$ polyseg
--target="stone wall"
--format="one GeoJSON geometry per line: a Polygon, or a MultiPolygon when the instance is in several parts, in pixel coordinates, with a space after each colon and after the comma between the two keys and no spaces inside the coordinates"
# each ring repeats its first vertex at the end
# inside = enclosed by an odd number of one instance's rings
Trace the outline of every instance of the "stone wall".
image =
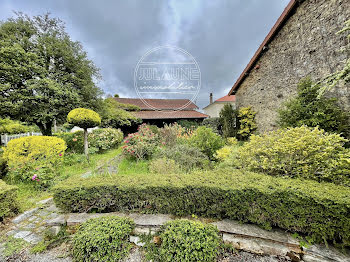
{"type": "MultiPolygon", "coordinates": [[[[300,5],[268,46],[256,64],[260,66],[253,68],[237,90],[236,96],[237,106],[242,107],[251,105],[257,113],[257,121],[260,132],[268,131],[276,128],[277,110],[284,101],[296,94],[297,84],[302,77],[311,76],[315,81],[343,67],[350,53],[340,52],[340,48],[348,43],[345,36],[335,34],[344,27],[344,22],[350,18],[350,0],[306,0],[301,2],[300,5]]],[[[339,98],[339,102],[344,109],[350,110],[350,85],[339,87],[327,95],[335,96],[339,98]]]]}

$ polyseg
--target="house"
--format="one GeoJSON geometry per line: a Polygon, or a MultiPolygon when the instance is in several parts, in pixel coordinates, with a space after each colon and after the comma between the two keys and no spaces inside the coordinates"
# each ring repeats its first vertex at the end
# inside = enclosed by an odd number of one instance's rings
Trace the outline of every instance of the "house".
{"type": "Polygon", "coordinates": [[[199,123],[209,116],[197,111],[198,106],[188,99],[150,99],[128,98],[114,98],[117,102],[125,104],[129,104],[137,106],[140,108],[140,111],[131,112],[139,118],[141,118],[143,122],[154,125],[161,126],[165,123],[173,123],[182,120],[198,121],[199,123]]]}
{"type": "Polygon", "coordinates": [[[231,104],[235,109],[235,99],[236,101],[235,95],[227,95],[218,99],[213,102],[213,95],[214,94],[210,93],[210,101],[209,105],[203,108],[205,114],[209,115],[209,117],[219,117],[219,114],[221,110],[224,106],[226,104],[231,104]]]}
{"type": "MultiPolygon", "coordinates": [[[[252,106],[257,113],[256,119],[260,133],[271,130],[276,128],[277,111],[282,103],[296,94],[297,84],[303,77],[310,76],[315,82],[332,73],[344,67],[345,62],[349,57],[349,53],[339,51],[348,44],[346,37],[335,33],[344,28],[344,24],[350,17],[350,0],[291,0],[244,70],[230,90],[229,95],[236,95],[236,107],[252,106]]],[[[349,84],[332,89],[328,95],[338,98],[340,105],[346,110],[350,110],[349,84]]]]}

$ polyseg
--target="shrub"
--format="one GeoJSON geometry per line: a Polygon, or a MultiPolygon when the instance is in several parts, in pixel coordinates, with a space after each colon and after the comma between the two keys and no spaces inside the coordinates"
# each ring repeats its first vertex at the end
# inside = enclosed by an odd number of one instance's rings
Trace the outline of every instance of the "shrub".
{"type": "Polygon", "coordinates": [[[1,221],[6,217],[11,216],[17,213],[18,212],[17,193],[17,186],[7,185],[4,181],[0,180],[0,221],[1,221]]]}
{"type": "Polygon", "coordinates": [[[179,120],[177,123],[184,128],[192,130],[194,130],[200,126],[200,123],[198,121],[184,120],[179,120]]]}
{"type": "Polygon", "coordinates": [[[69,123],[75,125],[84,129],[84,152],[87,158],[88,158],[88,134],[87,129],[95,127],[101,124],[101,119],[98,113],[94,112],[93,110],[82,108],[78,108],[70,111],[67,117],[68,124],[69,123]]]}
{"type": "Polygon", "coordinates": [[[251,106],[247,107],[241,108],[238,111],[238,131],[237,135],[240,140],[247,140],[250,136],[257,128],[257,126],[255,120],[256,112],[252,110],[251,106]]]}
{"type": "Polygon", "coordinates": [[[181,145],[176,145],[172,147],[168,147],[162,148],[157,153],[155,157],[158,158],[165,158],[174,160],[177,165],[185,172],[189,172],[195,169],[202,169],[207,168],[210,164],[208,157],[197,148],[184,144],[179,144],[181,145]]]}
{"type": "Polygon", "coordinates": [[[9,174],[12,178],[25,181],[33,181],[43,186],[47,186],[51,184],[56,175],[56,169],[62,161],[66,146],[65,141],[57,137],[39,136],[32,136],[30,137],[24,137],[11,140],[4,149],[4,157],[7,162],[9,170],[9,174]]]}
{"type": "Polygon", "coordinates": [[[296,128],[284,129],[275,131],[259,136],[252,135],[250,141],[240,148],[239,157],[242,166],[252,170],[265,172],[271,175],[276,175],[305,178],[320,181],[328,181],[338,183],[349,183],[350,179],[350,153],[349,149],[344,149],[343,144],[347,141],[338,134],[328,134],[324,131],[317,128],[310,128],[304,126],[296,128]]]}
{"type": "Polygon", "coordinates": [[[176,123],[175,124],[171,124],[169,125],[165,124],[164,127],[159,129],[159,136],[160,140],[163,145],[172,146],[174,146],[175,145],[177,141],[178,135],[182,133],[182,127],[176,123]]]}
{"type": "Polygon", "coordinates": [[[1,154],[0,156],[0,179],[4,177],[7,174],[8,170],[7,166],[7,162],[1,154]]]}
{"type": "Polygon", "coordinates": [[[237,117],[237,110],[234,109],[232,105],[233,104],[225,104],[223,108],[221,109],[220,114],[220,120],[222,127],[222,131],[223,137],[227,138],[228,137],[236,137],[237,131],[237,123],[236,125],[237,117]]]}
{"type": "Polygon", "coordinates": [[[335,132],[341,134],[345,137],[349,137],[349,113],[342,110],[337,104],[337,98],[328,98],[324,96],[318,97],[320,92],[320,85],[315,85],[309,77],[308,78],[301,80],[298,85],[296,97],[291,99],[285,103],[279,111],[279,117],[278,124],[282,127],[299,127],[303,125],[311,127],[318,127],[328,132],[335,132]]]}
{"type": "Polygon", "coordinates": [[[57,133],[54,135],[64,140],[67,146],[67,148],[66,152],[69,153],[81,154],[84,153],[84,136],[83,131],[78,131],[74,132],[65,132],[57,133]]]}
{"type": "Polygon", "coordinates": [[[329,183],[319,183],[315,181],[276,177],[263,174],[257,174],[243,170],[220,169],[209,172],[194,172],[190,174],[155,174],[151,176],[148,174],[116,175],[83,179],[68,179],[53,188],[55,204],[60,208],[68,212],[87,212],[91,210],[104,211],[140,211],[150,213],[168,213],[180,216],[195,215],[212,218],[237,220],[246,223],[252,223],[260,225],[266,228],[278,227],[288,231],[292,231],[311,236],[317,242],[329,240],[350,246],[350,201],[349,188],[329,183]]]}
{"type": "Polygon", "coordinates": [[[14,121],[7,118],[3,119],[0,119],[0,134],[17,134],[22,133],[29,132],[31,128],[28,126],[24,125],[20,122],[18,121],[14,121]]]}
{"type": "Polygon", "coordinates": [[[155,159],[150,162],[149,169],[151,173],[161,174],[172,173],[179,173],[180,169],[180,167],[174,160],[165,158],[157,158],[159,159],[155,159]]]}
{"type": "Polygon", "coordinates": [[[215,155],[214,156],[217,160],[222,161],[226,160],[230,155],[232,152],[232,147],[230,146],[224,146],[224,147],[216,151],[215,155]]]}
{"type": "Polygon", "coordinates": [[[115,148],[119,146],[123,139],[123,133],[120,129],[108,128],[100,128],[102,129],[97,129],[93,130],[88,139],[90,144],[90,152],[99,152],[110,149],[115,148]]]}
{"type": "Polygon", "coordinates": [[[187,220],[175,220],[166,223],[160,230],[159,235],[161,242],[155,258],[159,261],[170,261],[168,262],[177,261],[185,262],[198,261],[215,261],[218,254],[220,243],[220,238],[216,226],[204,224],[200,222],[187,220]]]}
{"type": "Polygon", "coordinates": [[[123,144],[122,150],[123,148],[123,154],[132,158],[136,158],[137,160],[144,159],[148,158],[153,155],[157,148],[158,140],[158,136],[153,133],[146,124],[141,124],[138,129],[138,132],[130,134],[124,139],[123,144]]]}
{"type": "Polygon", "coordinates": [[[210,128],[217,134],[221,135],[222,133],[222,125],[219,117],[216,117],[212,118],[207,118],[203,120],[202,125],[210,128]]]}
{"type": "Polygon", "coordinates": [[[133,230],[134,226],[134,222],[130,219],[113,216],[107,216],[98,218],[91,219],[80,225],[77,232],[73,235],[73,248],[72,253],[75,261],[81,262],[92,261],[102,261],[108,262],[115,261],[119,261],[127,255],[131,247],[129,240],[130,234],[133,230]]]}
{"type": "Polygon", "coordinates": [[[217,150],[223,147],[224,143],[223,139],[218,135],[213,132],[212,129],[204,126],[201,126],[196,129],[193,134],[189,140],[190,144],[191,145],[198,148],[211,159],[213,159],[213,156],[217,150]]]}

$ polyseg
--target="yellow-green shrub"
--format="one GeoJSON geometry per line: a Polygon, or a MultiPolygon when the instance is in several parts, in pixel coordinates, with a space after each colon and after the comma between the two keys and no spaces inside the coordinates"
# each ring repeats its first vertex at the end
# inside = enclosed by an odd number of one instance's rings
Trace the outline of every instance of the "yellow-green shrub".
{"type": "Polygon", "coordinates": [[[224,146],[224,147],[216,151],[215,155],[214,156],[217,160],[222,161],[223,161],[228,158],[232,151],[232,147],[230,146],[224,146]]]}
{"type": "Polygon", "coordinates": [[[101,124],[101,119],[99,115],[99,114],[92,110],[83,108],[76,108],[69,112],[67,119],[68,123],[78,126],[85,129],[87,128],[91,128],[97,126],[101,124]]]}
{"type": "Polygon", "coordinates": [[[241,166],[254,171],[264,172],[273,175],[305,178],[320,181],[325,181],[343,184],[349,184],[350,178],[350,151],[342,146],[347,140],[336,134],[327,134],[324,130],[304,126],[296,128],[282,129],[262,135],[252,135],[250,141],[243,145],[239,150],[239,158],[241,166]]]}
{"type": "Polygon", "coordinates": [[[240,108],[238,112],[238,123],[239,129],[237,134],[239,139],[244,140],[248,139],[251,134],[257,129],[257,126],[255,120],[256,112],[252,110],[251,106],[248,107],[240,108]]]}
{"type": "Polygon", "coordinates": [[[66,147],[65,141],[57,137],[39,136],[33,136],[29,137],[24,137],[11,140],[4,149],[4,158],[6,159],[9,170],[9,174],[12,178],[27,181],[31,180],[41,185],[46,186],[50,184],[56,175],[56,170],[63,159],[63,157],[66,147]]]}
{"type": "Polygon", "coordinates": [[[179,173],[180,171],[180,167],[173,159],[169,159],[164,157],[164,158],[153,159],[150,163],[149,168],[149,169],[151,173],[160,174],[175,173],[179,173]]]}
{"type": "Polygon", "coordinates": [[[17,186],[7,185],[4,181],[0,180],[0,221],[4,219],[5,217],[13,215],[17,213],[18,209],[18,205],[16,200],[17,194],[17,186]]]}

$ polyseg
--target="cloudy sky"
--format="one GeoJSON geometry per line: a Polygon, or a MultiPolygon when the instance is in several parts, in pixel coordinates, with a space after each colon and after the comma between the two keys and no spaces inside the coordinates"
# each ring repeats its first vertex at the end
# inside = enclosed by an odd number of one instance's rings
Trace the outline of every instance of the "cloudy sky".
{"type": "Polygon", "coordinates": [[[0,0],[0,21],[13,16],[13,11],[21,11],[30,15],[34,15],[50,12],[53,16],[61,18],[65,22],[67,30],[73,39],[81,42],[89,56],[100,69],[103,79],[98,84],[108,95],[117,93],[122,97],[137,97],[134,87],[133,71],[141,57],[151,49],[163,45],[170,45],[179,47],[187,51],[195,58],[199,65],[202,79],[200,92],[195,102],[202,108],[209,103],[209,93],[213,91],[215,100],[226,94],[233,84],[288,3],[289,0],[139,0],[43,0],[0,0]]]}

